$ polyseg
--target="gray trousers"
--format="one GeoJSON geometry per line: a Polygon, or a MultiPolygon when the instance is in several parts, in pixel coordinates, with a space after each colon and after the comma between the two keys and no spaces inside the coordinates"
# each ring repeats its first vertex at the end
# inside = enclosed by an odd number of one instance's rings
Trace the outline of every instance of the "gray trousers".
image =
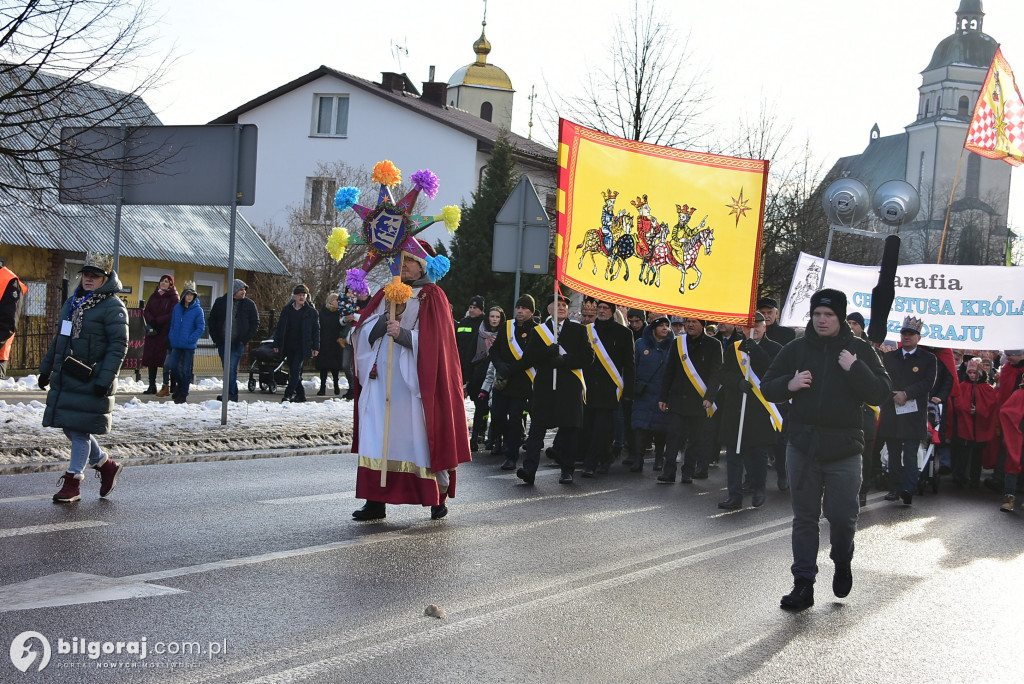
{"type": "Polygon", "coordinates": [[[826,461],[810,458],[791,444],[787,447],[787,462],[791,487],[791,499],[794,516],[792,534],[793,563],[791,568],[794,578],[814,581],[818,570],[816,563],[819,549],[819,522],[823,511],[830,524],[830,557],[837,565],[849,563],[852,559],[854,550],[854,538],[859,511],[858,497],[862,479],[862,462],[859,454],[841,459],[826,461]]]}

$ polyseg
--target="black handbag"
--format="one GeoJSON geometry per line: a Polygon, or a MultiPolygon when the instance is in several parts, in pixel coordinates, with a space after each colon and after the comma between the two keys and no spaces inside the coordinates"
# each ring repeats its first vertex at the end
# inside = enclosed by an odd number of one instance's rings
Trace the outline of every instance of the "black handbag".
{"type": "Polygon", "coordinates": [[[66,373],[69,376],[84,383],[90,380],[94,369],[73,356],[69,355],[64,358],[62,369],[62,373],[66,373]]]}

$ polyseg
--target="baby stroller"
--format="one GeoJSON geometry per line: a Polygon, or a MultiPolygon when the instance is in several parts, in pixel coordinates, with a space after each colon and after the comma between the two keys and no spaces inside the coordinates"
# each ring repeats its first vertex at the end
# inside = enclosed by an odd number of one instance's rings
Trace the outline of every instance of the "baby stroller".
{"type": "Polygon", "coordinates": [[[288,381],[288,373],[282,370],[284,363],[282,356],[273,349],[273,339],[262,340],[259,345],[250,350],[250,355],[253,360],[249,371],[248,388],[249,392],[255,392],[258,385],[261,392],[274,394],[279,384],[286,385],[288,381]]]}
{"type": "Polygon", "coordinates": [[[943,408],[941,404],[937,405],[929,402],[928,413],[928,428],[929,436],[927,440],[922,440],[918,453],[919,478],[918,483],[918,494],[923,495],[926,488],[930,486],[932,492],[937,493],[939,488],[940,472],[940,466],[936,447],[941,441],[940,436],[942,425],[943,408]]]}

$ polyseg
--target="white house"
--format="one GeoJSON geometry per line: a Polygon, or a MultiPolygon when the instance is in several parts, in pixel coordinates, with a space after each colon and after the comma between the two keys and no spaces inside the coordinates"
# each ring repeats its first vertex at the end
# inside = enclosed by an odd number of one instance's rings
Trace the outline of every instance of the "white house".
{"type": "MultiPolygon", "coordinates": [[[[434,81],[424,82],[422,96],[405,74],[385,72],[378,83],[322,66],[211,121],[216,124],[241,123],[259,126],[256,203],[243,212],[250,223],[266,231],[270,224],[286,226],[291,208],[313,207],[313,219],[324,198],[333,196],[335,181],[316,177],[317,165],[337,161],[370,170],[381,159],[391,159],[405,175],[427,167],[441,179],[439,195],[426,203],[425,212],[439,212],[444,205],[470,204],[494,144],[504,130],[497,124],[447,103],[452,85],[434,81]]],[[[509,132],[519,170],[530,175],[543,200],[552,206],[556,183],[556,151],[509,132]]],[[[448,238],[441,224],[427,230],[423,237],[431,242],[448,238]]]]}

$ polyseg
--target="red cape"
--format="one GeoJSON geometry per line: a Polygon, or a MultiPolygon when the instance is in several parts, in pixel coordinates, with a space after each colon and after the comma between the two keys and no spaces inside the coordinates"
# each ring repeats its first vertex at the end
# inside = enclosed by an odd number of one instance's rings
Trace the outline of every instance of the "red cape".
{"type": "Polygon", "coordinates": [[[1009,398],[1002,406],[999,413],[999,417],[1003,433],[1003,440],[1007,449],[1004,471],[1008,474],[1020,474],[1021,470],[1022,447],[1024,447],[1024,434],[1022,434],[1022,424],[1024,424],[1024,390],[1017,390],[1012,393],[1009,398]]]}
{"type": "MultiPolygon", "coordinates": [[[[420,301],[417,368],[429,446],[432,472],[454,470],[459,463],[471,461],[461,370],[450,305],[443,291],[436,284],[430,283],[421,288],[418,297],[420,301]]],[[[355,380],[355,399],[357,408],[355,412],[352,451],[358,453],[358,429],[359,423],[358,400],[361,389],[357,376],[355,380]]],[[[375,311],[383,297],[383,289],[375,295],[363,310],[368,313],[375,311]]],[[[386,493],[382,491],[356,495],[378,501],[387,501],[386,493]]],[[[455,497],[456,472],[452,472],[447,495],[455,497]]]]}
{"type": "Polygon", "coordinates": [[[978,442],[989,442],[995,436],[995,425],[998,415],[998,397],[995,389],[986,383],[963,382],[958,384],[957,394],[952,394],[957,436],[966,440],[978,442]],[[973,401],[976,413],[969,412],[973,401]]]}

